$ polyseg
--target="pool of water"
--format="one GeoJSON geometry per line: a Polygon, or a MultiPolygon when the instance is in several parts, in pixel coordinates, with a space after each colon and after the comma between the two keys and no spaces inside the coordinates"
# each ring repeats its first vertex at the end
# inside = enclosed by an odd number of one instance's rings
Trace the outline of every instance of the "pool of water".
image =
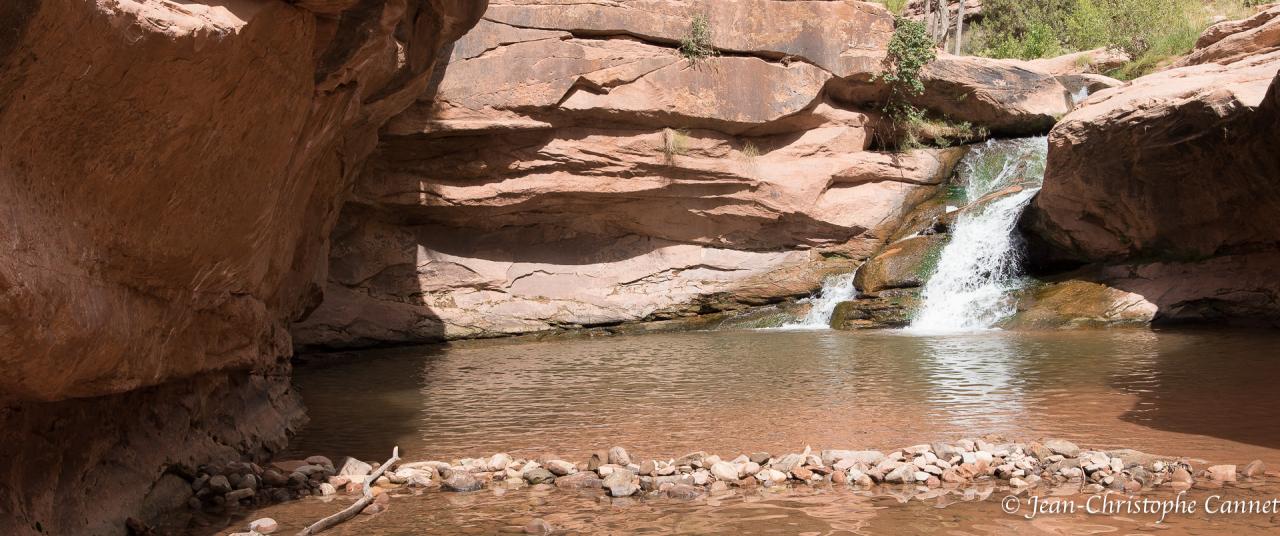
{"type": "MultiPolygon", "coordinates": [[[[1271,412],[1280,406],[1280,333],[1218,330],[1019,332],[996,331],[932,337],[905,333],[765,330],[701,332],[546,341],[508,340],[360,352],[314,359],[296,368],[296,381],[312,420],[294,440],[285,458],[316,454],[383,460],[396,445],[412,460],[488,456],[499,451],[527,457],[549,454],[583,461],[591,451],[619,444],[637,458],[670,458],[698,449],[731,457],[752,451],[795,452],[805,448],[895,448],[911,444],[996,433],[1019,439],[1061,437],[1094,448],[1132,448],[1154,453],[1241,464],[1258,458],[1280,467],[1280,423],[1271,412]]],[[[1002,513],[1000,499],[1010,491],[988,488],[987,500],[966,500],[955,492],[922,499],[919,490],[888,497],[828,484],[779,492],[757,488],[685,502],[663,499],[611,499],[583,492],[492,489],[466,494],[435,492],[395,499],[387,513],[358,517],[332,534],[516,534],[532,518],[544,518],[564,534],[1044,534],[1129,533],[1201,534],[1266,532],[1280,529],[1280,515],[1180,515],[1158,525],[1151,515],[1045,515],[1031,521],[1002,513]]],[[[272,516],[288,534],[347,505],[351,496],[284,503],[193,528],[192,534],[214,534],[254,517],[272,516]]],[[[1190,492],[1193,501],[1216,494],[1235,499],[1280,497],[1280,483],[1271,478],[1190,492]]],[[[1169,499],[1169,490],[1142,493],[1169,499]]]]}
{"type": "Polygon", "coordinates": [[[1151,452],[1230,461],[1280,457],[1280,422],[1272,413],[1280,404],[1280,334],[1274,332],[1113,330],[1109,331],[1009,332],[916,336],[894,331],[862,332],[757,330],[698,332],[549,341],[485,341],[345,354],[296,368],[296,382],[312,419],[291,445],[289,455],[321,454],[382,460],[396,444],[413,460],[485,456],[501,451],[524,457],[551,453],[575,459],[617,444],[642,457],[675,457],[694,450],[723,453],[834,448],[885,448],[992,433],[1020,438],[1063,437],[1091,447],[1128,447],[1151,452]]]}

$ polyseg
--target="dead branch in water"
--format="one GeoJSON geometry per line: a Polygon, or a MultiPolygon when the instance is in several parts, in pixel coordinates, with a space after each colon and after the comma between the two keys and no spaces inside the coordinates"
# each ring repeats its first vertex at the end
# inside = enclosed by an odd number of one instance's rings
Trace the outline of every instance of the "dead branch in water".
{"type": "Polygon", "coordinates": [[[322,519],[300,531],[296,536],[311,536],[333,527],[353,517],[373,502],[374,498],[371,490],[375,481],[380,477],[396,462],[400,459],[397,445],[393,450],[392,457],[369,475],[365,477],[362,497],[344,510],[322,519]]]}

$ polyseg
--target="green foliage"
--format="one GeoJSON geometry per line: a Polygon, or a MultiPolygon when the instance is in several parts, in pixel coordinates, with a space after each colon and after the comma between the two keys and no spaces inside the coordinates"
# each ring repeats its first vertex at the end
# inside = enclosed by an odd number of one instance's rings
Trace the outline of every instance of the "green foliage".
{"type": "Polygon", "coordinates": [[[909,0],[881,0],[878,2],[882,4],[892,13],[897,14],[901,14],[904,10],[909,0]]]}
{"type": "Polygon", "coordinates": [[[709,22],[707,16],[703,14],[698,14],[693,17],[688,33],[681,41],[678,52],[687,59],[694,62],[716,55],[717,52],[712,45],[712,36],[709,22]]]}
{"type": "Polygon", "coordinates": [[[1212,22],[1210,18],[1214,13],[1223,13],[1231,17],[1242,17],[1248,0],[1223,0],[1206,4],[1205,0],[1043,0],[1035,2],[1020,0],[986,0],[983,7],[984,19],[975,30],[978,52],[985,56],[1033,59],[1105,47],[1121,50],[1134,59],[1116,74],[1128,78],[1147,74],[1169,58],[1189,52],[1202,31],[1212,22]]]}
{"type": "Polygon", "coordinates": [[[919,75],[922,69],[936,58],[936,50],[924,24],[898,16],[896,20],[895,31],[887,47],[886,65],[887,69],[877,76],[888,84],[895,94],[902,97],[917,96],[924,93],[924,87],[919,75]]]}
{"type": "Polygon", "coordinates": [[[984,55],[1003,58],[1033,59],[1060,55],[1063,51],[1063,47],[1051,27],[1041,22],[1033,22],[1021,36],[1005,35],[986,43],[988,48],[983,51],[984,55]]]}
{"type": "Polygon", "coordinates": [[[888,45],[885,61],[885,70],[872,77],[885,82],[889,88],[889,96],[883,109],[893,122],[897,149],[910,149],[922,146],[917,126],[925,121],[924,111],[917,108],[910,103],[911,99],[924,93],[924,86],[919,73],[936,58],[936,50],[924,24],[898,16],[896,21],[894,34],[888,45]]]}

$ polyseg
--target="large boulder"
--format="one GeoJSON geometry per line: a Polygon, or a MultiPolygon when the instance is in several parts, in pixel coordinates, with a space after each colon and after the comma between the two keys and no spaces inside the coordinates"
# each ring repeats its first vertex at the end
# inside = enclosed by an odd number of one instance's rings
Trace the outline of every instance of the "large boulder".
{"type": "Polygon", "coordinates": [[[1216,63],[1225,64],[1256,55],[1262,54],[1280,49],[1280,5],[1274,5],[1246,19],[1233,21],[1225,21],[1210,27],[1201,36],[1192,52],[1178,61],[1175,66],[1196,65],[1206,63],[1216,63]]]}
{"type": "Polygon", "coordinates": [[[1264,275],[1273,272],[1280,228],[1263,215],[1280,212],[1280,152],[1275,151],[1272,134],[1280,129],[1280,52],[1269,52],[1222,64],[1209,63],[1166,70],[1093,95],[1052,130],[1044,187],[1023,217],[1022,226],[1031,237],[1033,265],[1045,271],[1091,263],[1099,267],[1096,280],[1142,296],[1158,306],[1157,320],[1241,320],[1280,323],[1280,284],[1264,275]]]}
{"type": "Polygon", "coordinates": [[[940,234],[911,237],[889,245],[881,252],[861,266],[856,273],[854,282],[857,289],[862,292],[872,294],[886,289],[920,287],[927,281],[947,240],[947,235],[940,234]]]}
{"type": "MultiPolygon", "coordinates": [[[[994,132],[1011,135],[1027,135],[1043,133],[1052,127],[1058,118],[1070,111],[1072,104],[1070,93],[1054,75],[1025,62],[968,56],[958,56],[942,53],[921,71],[920,78],[925,88],[922,94],[911,99],[912,104],[955,121],[965,121],[988,128],[994,132]]],[[[830,89],[833,95],[842,100],[859,103],[875,103],[887,100],[889,87],[876,76],[883,68],[882,60],[866,70],[844,74],[832,82],[830,89]]]]}
{"type": "Polygon", "coordinates": [[[1280,156],[1268,134],[1280,126],[1280,87],[1277,83],[1280,53],[1273,53],[1226,65],[1210,64],[1174,69],[1138,79],[1123,87],[1104,91],[1089,99],[1052,130],[1044,187],[1032,203],[1025,222],[1061,260],[1100,261],[1139,257],[1202,258],[1233,248],[1280,242],[1280,227],[1257,215],[1280,211],[1280,156]]]}
{"type": "Polygon", "coordinates": [[[1038,284],[1019,293],[1015,314],[1000,324],[1005,329],[1042,329],[1095,328],[1131,326],[1147,326],[1154,318],[1158,307],[1139,294],[1122,290],[1097,283],[1079,280],[1069,280],[1060,282],[1038,284]]]}
{"type": "Polygon", "coordinates": [[[918,289],[903,289],[882,292],[879,297],[858,299],[839,303],[833,311],[830,322],[830,328],[841,330],[849,330],[899,328],[908,326],[920,305],[919,293],[918,289]]]}

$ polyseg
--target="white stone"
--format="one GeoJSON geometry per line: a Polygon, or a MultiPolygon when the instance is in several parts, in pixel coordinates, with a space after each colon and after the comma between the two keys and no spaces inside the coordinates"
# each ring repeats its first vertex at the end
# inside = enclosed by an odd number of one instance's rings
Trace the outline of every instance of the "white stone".
{"type": "Polygon", "coordinates": [[[488,460],[487,465],[489,471],[503,471],[512,463],[512,459],[507,453],[497,453],[488,460]]]}
{"type": "MultiPolygon", "coordinates": [[[[726,481],[736,481],[739,476],[738,468],[733,464],[726,462],[720,461],[711,465],[710,472],[717,480],[726,481]]],[[[695,472],[695,483],[698,477],[695,472]]]]}

